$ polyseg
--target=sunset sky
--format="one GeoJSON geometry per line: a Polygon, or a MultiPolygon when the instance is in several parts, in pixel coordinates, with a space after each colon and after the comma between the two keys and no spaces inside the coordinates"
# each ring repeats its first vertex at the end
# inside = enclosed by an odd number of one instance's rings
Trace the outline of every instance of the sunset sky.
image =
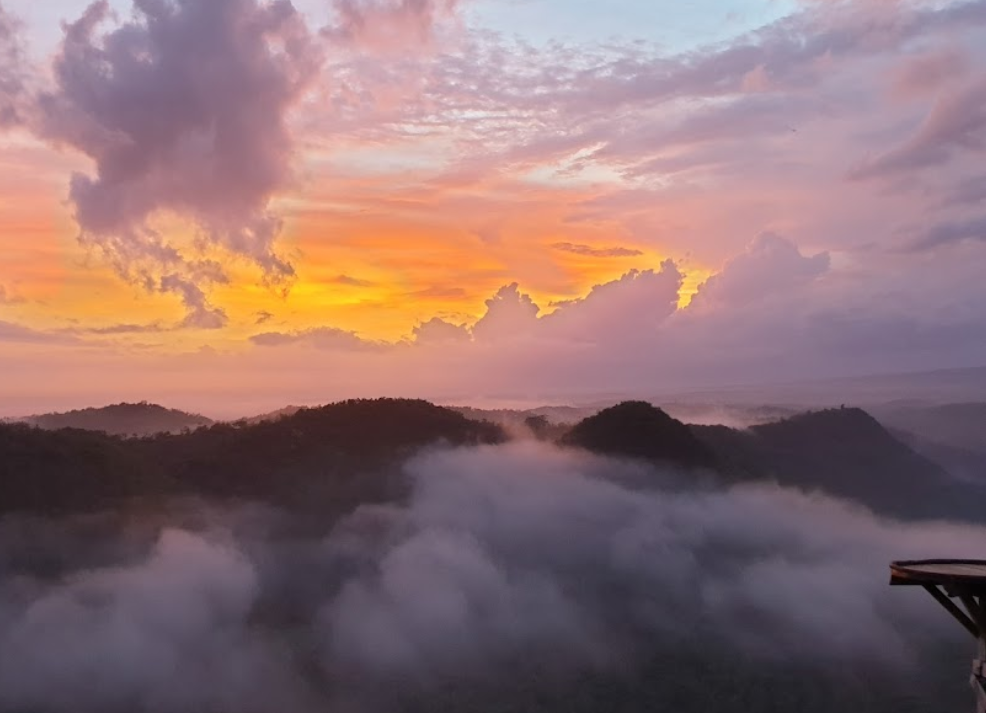
{"type": "Polygon", "coordinates": [[[828,0],[295,0],[44,0],[0,1],[0,417],[143,398],[224,417],[353,396],[410,395],[453,401],[576,399],[607,393],[650,393],[701,386],[986,365],[986,1],[828,0]]]}

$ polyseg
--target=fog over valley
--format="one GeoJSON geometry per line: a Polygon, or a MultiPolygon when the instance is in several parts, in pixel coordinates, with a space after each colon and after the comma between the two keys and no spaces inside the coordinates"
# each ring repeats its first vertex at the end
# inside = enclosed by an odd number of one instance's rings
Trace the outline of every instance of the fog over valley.
{"type": "Polygon", "coordinates": [[[890,590],[886,564],[902,557],[976,557],[986,536],[986,479],[965,483],[909,449],[864,412],[849,408],[804,414],[738,432],[722,426],[689,426],[642,402],[620,403],[574,425],[527,419],[528,431],[514,433],[421,401],[352,401],[234,425],[216,424],[182,434],[126,438],[81,430],[44,431],[25,424],[0,425],[4,514],[0,521],[0,709],[57,711],[316,710],[705,710],[724,701],[749,710],[927,710],[929,706],[968,704],[963,672],[972,641],[921,590],[890,590]],[[750,439],[742,458],[734,439],[750,439]]]}

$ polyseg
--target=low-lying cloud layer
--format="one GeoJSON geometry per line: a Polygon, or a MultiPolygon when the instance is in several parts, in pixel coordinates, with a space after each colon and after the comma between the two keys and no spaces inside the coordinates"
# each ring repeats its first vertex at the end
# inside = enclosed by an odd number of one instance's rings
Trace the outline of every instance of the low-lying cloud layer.
{"type": "Polygon", "coordinates": [[[755,695],[774,704],[815,696],[823,707],[839,697],[854,710],[894,710],[902,696],[937,696],[937,665],[926,655],[944,645],[965,655],[961,633],[925,594],[887,588],[887,564],[892,558],[972,554],[986,531],[940,523],[906,525],[880,520],[853,505],[765,485],[716,490],[686,488],[671,474],[528,443],[497,447],[427,452],[405,465],[414,487],[408,503],[362,506],[323,534],[295,529],[280,516],[260,510],[208,508],[169,518],[149,517],[125,530],[93,526],[94,519],[55,523],[10,516],[0,523],[0,710],[73,711],[231,709],[244,711],[319,710],[328,704],[355,711],[426,709],[445,704],[468,710],[492,710],[498,705],[591,708],[592,682],[631,710],[662,704],[698,710],[702,703],[683,694],[737,696],[745,676],[774,682],[755,695]],[[737,679],[708,677],[709,670],[729,671],[737,679]],[[821,698],[810,680],[824,681],[821,698]],[[867,685],[843,673],[855,669],[867,685]]]}

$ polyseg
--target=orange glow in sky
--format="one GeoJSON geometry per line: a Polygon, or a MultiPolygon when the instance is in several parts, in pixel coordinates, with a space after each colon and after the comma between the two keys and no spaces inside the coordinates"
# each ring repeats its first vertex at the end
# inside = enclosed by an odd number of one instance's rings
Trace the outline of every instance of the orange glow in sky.
{"type": "Polygon", "coordinates": [[[976,2],[904,3],[729,0],[719,16],[703,3],[660,10],[677,22],[647,27],[660,1],[618,0],[619,12],[549,0],[536,3],[300,0],[274,7],[263,0],[192,0],[134,5],[130,0],[3,0],[0,10],[0,369],[0,416],[63,400],[66,405],[118,398],[197,398],[206,392],[264,407],[374,392],[422,395],[622,393],[708,384],[986,363],[986,344],[967,335],[986,333],[984,280],[983,67],[986,21],[976,2]],[[547,28],[529,20],[554,14],[565,21],[547,28]]]}

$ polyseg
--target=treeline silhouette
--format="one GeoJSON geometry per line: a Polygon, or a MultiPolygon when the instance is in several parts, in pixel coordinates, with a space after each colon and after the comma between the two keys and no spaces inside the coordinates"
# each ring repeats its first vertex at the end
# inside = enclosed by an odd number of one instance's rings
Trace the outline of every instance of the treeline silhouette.
{"type": "Polygon", "coordinates": [[[859,408],[841,408],[809,412],[742,430],[721,426],[688,426],[646,402],[624,402],[581,421],[560,440],[602,454],[643,459],[687,470],[703,469],[721,483],[768,481],[852,500],[880,514],[905,519],[953,518],[977,522],[986,521],[986,482],[962,481],[893,436],[869,414],[859,408]]]}
{"type": "MultiPolygon", "coordinates": [[[[0,511],[24,510],[43,512],[101,508],[114,503],[179,496],[257,500],[320,513],[345,511],[361,503],[402,499],[409,487],[398,466],[422,447],[442,443],[455,446],[503,443],[507,437],[503,427],[416,399],[348,400],[319,408],[305,408],[273,420],[215,424],[191,431],[129,439],[96,432],[73,429],[46,431],[23,424],[0,425],[0,511]]],[[[986,487],[982,482],[961,481],[899,441],[865,411],[849,408],[812,412],[740,431],[722,426],[688,426],[647,402],[631,401],[608,408],[568,428],[529,417],[527,430],[538,439],[607,456],[642,459],[689,477],[699,471],[697,482],[729,484],[752,481],[768,481],[854,500],[881,514],[902,518],[955,518],[983,522],[986,487]]]]}
{"type": "Polygon", "coordinates": [[[649,403],[641,401],[627,401],[606,409],[581,421],[562,437],[561,442],[566,445],[574,445],[601,454],[623,456],[666,462],[685,467],[714,467],[717,461],[714,451],[697,438],[690,427],[649,403]]]}
{"type": "Polygon", "coordinates": [[[49,430],[72,428],[104,432],[111,435],[132,436],[146,436],[161,433],[177,433],[213,424],[212,420],[203,416],[144,402],[139,403],[121,403],[97,408],[93,407],[61,413],[50,413],[24,418],[24,422],[49,430]]]}
{"type": "Polygon", "coordinates": [[[441,442],[456,446],[498,443],[506,438],[501,428],[490,423],[470,420],[455,411],[418,400],[381,399],[346,401],[318,408],[302,409],[290,416],[260,423],[219,423],[189,432],[128,439],[99,432],[70,429],[47,431],[24,424],[0,424],[0,508],[5,511],[22,510],[46,512],[97,508],[123,500],[174,495],[195,495],[225,498],[259,499],[289,505],[314,504],[321,500],[344,501],[377,499],[391,492],[393,466],[418,449],[441,442]]]}

